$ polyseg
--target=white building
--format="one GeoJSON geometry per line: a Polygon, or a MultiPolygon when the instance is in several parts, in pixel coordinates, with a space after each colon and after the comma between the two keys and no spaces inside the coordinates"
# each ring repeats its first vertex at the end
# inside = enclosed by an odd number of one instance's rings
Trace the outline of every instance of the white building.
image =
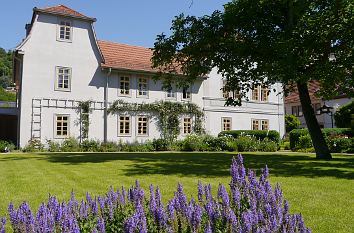
{"type": "MultiPolygon", "coordinates": [[[[76,107],[80,101],[92,100],[93,111],[90,115],[89,138],[104,141],[142,141],[160,137],[160,133],[156,124],[156,119],[150,117],[130,115],[119,116],[106,114],[106,110],[113,101],[121,99],[127,102],[142,103],[148,103],[160,100],[181,101],[190,101],[198,105],[205,113],[205,128],[208,134],[216,135],[223,130],[232,129],[249,129],[278,130],[282,136],[284,132],[284,106],[282,97],[273,92],[267,95],[266,90],[258,89],[249,94],[250,101],[244,102],[242,107],[224,107],[225,101],[222,91],[223,84],[222,77],[214,71],[205,79],[197,79],[189,90],[172,89],[169,93],[162,89],[162,83],[151,79],[155,71],[151,68],[150,61],[152,53],[150,49],[141,47],[97,40],[93,25],[96,19],[85,16],[63,5],[41,9],[34,8],[31,23],[26,26],[27,36],[15,50],[14,74],[17,85],[19,113],[18,118],[18,142],[20,146],[26,145],[30,139],[51,140],[62,140],[68,137],[80,138],[79,114],[76,107]]],[[[182,132],[188,133],[189,123],[193,124],[193,119],[186,118],[181,120],[182,132]]],[[[271,87],[281,92],[281,84],[271,87]]]]}

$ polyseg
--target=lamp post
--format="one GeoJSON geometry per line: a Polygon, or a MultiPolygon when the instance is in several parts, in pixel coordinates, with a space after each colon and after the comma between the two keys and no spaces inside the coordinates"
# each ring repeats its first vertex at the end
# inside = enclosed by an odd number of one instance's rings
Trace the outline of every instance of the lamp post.
{"type": "Polygon", "coordinates": [[[324,104],[319,110],[320,110],[320,114],[328,114],[331,118],[331,124],[332,128],[334,127],[333,118],[333,111],[332,113],[333,107],[327,106],[329,105],[324,104]]]}

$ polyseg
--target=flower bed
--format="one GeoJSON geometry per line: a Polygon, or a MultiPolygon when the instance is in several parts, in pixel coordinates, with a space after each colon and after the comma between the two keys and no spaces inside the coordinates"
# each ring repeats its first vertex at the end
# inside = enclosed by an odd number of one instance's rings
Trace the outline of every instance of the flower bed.
{"type": "MultiPolygon", "coordinates": [[[[233,159],[230,171],[231,175],[230,189],[220,184],[216,196],[212,195],[211,186],[198,183],[198,193],[197,198],[188,200],[181,184],[179,184],[173,198],[164,204],[161,200],[161,195],[158,187],[150,186],[150,194],[147,198],[145,192],[141,187],[138,182],[128,190],[122,188],[118,190],[111,188],[105,196],[92,197],[87,193],[86,200],[79,201],[73,196],[67,203],[58,201],[56,197],[50,197],[47,203],[40,206],[36,214],[32,212],[28,203],[23,203],[16,209],[11,203],[9,209],[10,223],[14,232],[147,232],[151,233],[158,232],[311,232],[305,225],[301,215],[289,213],[288,204],[284,199],[279,184],[273,189],[268,180],[268,167],[263,168],[258,180],[253,170],[246,170],[243,164],[243,159],[241,155],[233,159]]],[[[5,219],[0,224],[0,233],[4,232],[5,219]]]]}

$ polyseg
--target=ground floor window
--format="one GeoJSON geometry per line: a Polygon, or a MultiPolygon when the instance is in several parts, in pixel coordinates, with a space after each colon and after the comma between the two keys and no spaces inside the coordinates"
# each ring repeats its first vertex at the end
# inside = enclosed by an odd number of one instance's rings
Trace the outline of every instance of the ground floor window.
{"type": "Polygon", "coordinates": [[[138,136],[147,136],[148,134],[148,117],[146,116],[138,116],[137,119],[137,132],[138,136]]]}
{"type": "Polygon", "coordinates": [[[57,137],[61,137],[65,138],[69,136],[69,116],[67,115],[56,115],[55,118],[55,136],[57,137]]]}
{"type": "Polygon", "coordinates": [[[129,116],[119,116],[118,119],[118,134],[119,136],[130,135],[131,133],[131,117],[129,116]]]}
{"type": "Polygon", "coordinates": [[[231,117],[222,117],[222,131],[228,131],[232,129],[232,121],[231,117]]]}
{"type": "Polygon", "coordinates": [[[190,134],[192,130],[192,119],[190,117],[186,117],[184,118],[183,119],[183,134],[190,134]]]}
{"type": "Polygon", "coordinates": [[[252,122],[252,130],[269,130],[269,120],[263,119],[253,119],[252,122]]]}

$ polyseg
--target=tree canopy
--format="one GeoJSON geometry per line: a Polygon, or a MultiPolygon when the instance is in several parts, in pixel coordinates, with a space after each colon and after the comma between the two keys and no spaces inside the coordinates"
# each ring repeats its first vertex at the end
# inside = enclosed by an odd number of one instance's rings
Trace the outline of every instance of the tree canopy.
{"type": "Polygon", "coordinates": [[[349,0],[234,0],[224,6],[224,11],[215,11],[210,15],[199,17],[180,15],[173,20],[170,37],[164,34],[158,35],[154,47],[153,66],[160,69],[162,78],[178,72],[187,76],[192,80],[196,77],[206,75],[215,66],[227,81],[225,91],[237,91],[241,94],[238,99],[229,99],[227,104],[240,104],[248,91],[258,85],[268,85],[278,82],[283,83],[285,93],[297,85],[306,120],[318,157],[330,157],[329,151],[321,134],[308,94],[307,83],[311,80],[319,81],[321,87],[318,94],[326,98],[340,94],[354,95],[353,65],[354,61],[353,53],[354,23],[354,2],[349,0]]]}
{"type": "Polygon", "coordinates": [[[5,88],[12,85],[12,51],[6,51],[2,48],[0,46],[0,87],[5,88]]]}

